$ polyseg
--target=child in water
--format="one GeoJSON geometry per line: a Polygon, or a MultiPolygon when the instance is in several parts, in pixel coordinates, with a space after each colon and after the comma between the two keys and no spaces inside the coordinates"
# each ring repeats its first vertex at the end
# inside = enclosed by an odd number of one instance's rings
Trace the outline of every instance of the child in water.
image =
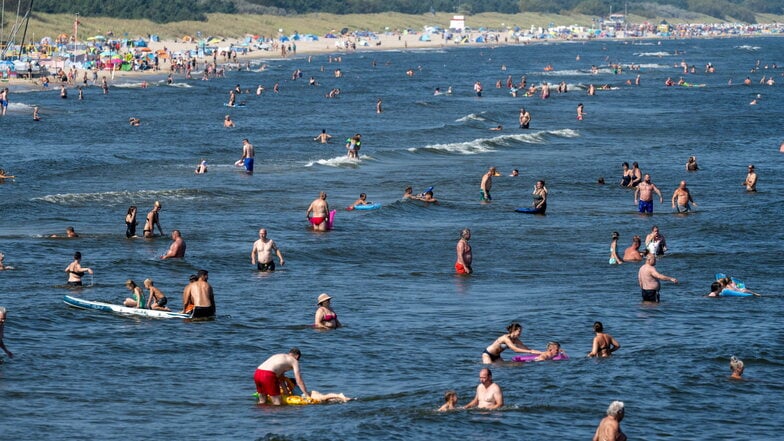
{"type": "Polygon", "coordinates": [[[449,390],[444,393],[444,404],[437,411],[442,412],[456,409],[457,404],[458,400],[457,393],[453,390],[449,390]]]}

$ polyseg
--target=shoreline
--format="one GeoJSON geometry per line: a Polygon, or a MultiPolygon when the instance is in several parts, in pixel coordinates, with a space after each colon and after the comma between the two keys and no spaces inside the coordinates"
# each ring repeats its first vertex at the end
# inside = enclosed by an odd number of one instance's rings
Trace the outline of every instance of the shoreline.
{"type": "MultiPolygon", "coordinates": [[[[336,39],[321,38],[315,41],[302,40],[284,43],[292,50],[283,55],[276,41],[275,49],[265,50],[248,48],[246,52],[236,52],[236,60],[218,54],[216,62],[227,71],[236,71],[239,65],[248,65],[252,62],[263,64],[265,60],[299,59],[322,55],[331,55],[340,56],[358,53],[397,51],[443,50],[452,48],[469,47],[484,47],[490,49],[505,46],[522,46],[549,44],[582,43],[597,41],[608,42],[627,42],[702,39],[736,39],[740,40],[767,37],[784,37],[784,34],[695,36],[691,37],[664,37],[656,35],[639,37],[597,38],[559,38],[520,40],[511,41],[508,37],[495,32],[497,39],[492,42],[476,42],[477,37],[488,33],[473,32],[468,34],[468,42],[459,43],[455,40],[446,40],[442,34],[435,34],[430,42],[420,40],[421,33],[386,34],[377,34],[378,39],[363,39],[355,37],[344,37],[336,39]],[[356,44],[356,49],[346,49],[351,43],[356,44]]],[[[185,77],[184,72],[171,70],[171,60],[173,56],[162,60],[160,70],[129,71],[101,69],[97,71],[99,76],[106,76],[110,85],[129,79],[144,81],[151,79],[164,79],[171,73],[175,79],[185,77]]],[[[57,69],[66,66],[65,59],[61,59],[41,62],[49,68],[50,88],[44,88],[41,83],[42,75],[35,76],[32,80],[25,78],[13,77],[3,78],[0,82],[0,87],[8,87],[10,92],[18,91],[55,90],[60,83],[55,76],[57,69]]],[[[166,51],[170,54],[176,54],[197,49],[197,43],[174,40],[162,40],[158,41],[147,41],[147,46],[152,52],[166,51]]],[[[232,47],[244,49],[243,40],[235,38],[226,38],[216,45],[220,48],[232,47]]],[[[212,56],[196,58],[199,67],[212,62],[212,56]]],[[[74,83],[84,74],[85,70],[77,68],[74,83]]],[[[65,88],[77,87],[72,85],[65,88]]]]}

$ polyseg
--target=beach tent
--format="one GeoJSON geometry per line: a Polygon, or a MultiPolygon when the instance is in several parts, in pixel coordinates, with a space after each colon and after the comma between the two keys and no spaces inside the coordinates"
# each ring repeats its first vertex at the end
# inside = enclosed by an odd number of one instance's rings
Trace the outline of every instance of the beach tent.
{"type": "Polygon", "coordinates": [[[290,40],[289,37],[285,36],[280,36],[279,39],[280,42],[288,42],[290,40]]]}
{"type": "Polygon", "coordinates": [[[306,34],[302,37],[303,41],[318,41],[319,39],[320,38],[316,35],[312,34],[306,34]]]}
{"type": "Polygon", "coordinates": [[[144,40],[140,39],[135,41],[134,40],[133,45],[135,47],[147,47],[147,43],[144,40]]]}
{"type": "Polygon", "coordinates": [[[324,37],[324,38],[328,38],[333,39],[338,37],[332,33],[327,33],[324,37]]]}
{"type": "Polygon", "coordinates": [[[485,42],[485,38],[482,36],[480,36],[475,39],[476,44],[477,43],[483,43],[485,42]]]}
{"type": "Polygon", "coordinates": [[[432,41],[431,40],[431,38],[430,34],[423,34],[419,37],[419,41],[428,42],[432,41]]]}

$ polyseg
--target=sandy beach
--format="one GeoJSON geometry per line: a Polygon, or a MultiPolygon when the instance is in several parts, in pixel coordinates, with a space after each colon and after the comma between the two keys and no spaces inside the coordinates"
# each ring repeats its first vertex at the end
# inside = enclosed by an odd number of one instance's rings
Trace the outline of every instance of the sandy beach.
{"type": "MultiPolygon", "coordinates": [[[[420,41],[421,34],[379,34],[374,38],[369,39],[352,37],[324,38],[314,41],[301,40],[282,43],[276,42],[268,51],[249,46],[243,46],[244,40],[233,38],[226,38],[211,47],[226,48],[247,48],[247,51],[236,51],[236,63],[240,65],[256,60],[288,58],[302,58],[309,55],[330,54],[341,54],[373,51],[438,49],[450,46],[496,46],[500,44],[514,44],[510,40],[504,41],[504,36],[499,35],[499,43],[475,43],[476,35],[470,36],[468,44],[445,40],[441,35],[434,35],[431,41],[420,41]],[[285,44],[286,48],[285,55],[280,46],[285,44]]],[[[163,50],[173,56],[160,59],[160,70],[149,69],[144,71],[100,70],[99,75],[106,76],[109,83],[121,81],[125,82],[130,78],[152,78],[170,74],[171,60],[175,60],[178,55],[198,48],[194,41],[172,40],[147,41],[148,48],[155,53],[163,50]]],[[[42,76],[36,76],[31,80],[27,78],[11,77],[0,84],[6,84],[12,92],[16,88],[41,87],[42,76]]],[[[41,64],[49,67],[50,81],[54,81],[53,75],[64,66],[64,59],[55,59],[41,64]]],[[[218,64],[235,63],[234,58],[219,54],[216,59],[218,64]]],[[[212,55],[197,59],[198,66],[196,70],[200,70],[202,65],[213,61],[212,55]]],[[[84,70],[78,70],[75,76],[80,77],[84,70]]],[[[184,76],[184,73],[174,73],[174,76],[184,76]]],[[[129,51],[123,49],[119,52],[123,54],[129,51]]]]}

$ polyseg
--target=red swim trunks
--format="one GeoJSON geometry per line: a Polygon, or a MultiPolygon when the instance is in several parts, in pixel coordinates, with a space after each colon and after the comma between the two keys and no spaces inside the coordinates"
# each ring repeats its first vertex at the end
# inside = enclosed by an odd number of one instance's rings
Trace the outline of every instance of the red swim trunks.
{"type": "Polygon", "coordinates": [[[281,395],[279,381],[277,375],[271,371],[256,369],[254,376],[254,380],[256,387],[258,393],[270,396],[277,396],[281,395]]]}
{"type": "Polygon", "coordinates": [[[325,221],[327,219],[324,217],[313,217],[309,218],[310,223],[314,225],[319,225],[325,221]]]}
{"type": "Polygon", "coordinates": [[[458,262],[456,262],[455,265],[456,274],[465,275],[469,274],[467,270],[464,266],[464,265],[458,262]]]}

